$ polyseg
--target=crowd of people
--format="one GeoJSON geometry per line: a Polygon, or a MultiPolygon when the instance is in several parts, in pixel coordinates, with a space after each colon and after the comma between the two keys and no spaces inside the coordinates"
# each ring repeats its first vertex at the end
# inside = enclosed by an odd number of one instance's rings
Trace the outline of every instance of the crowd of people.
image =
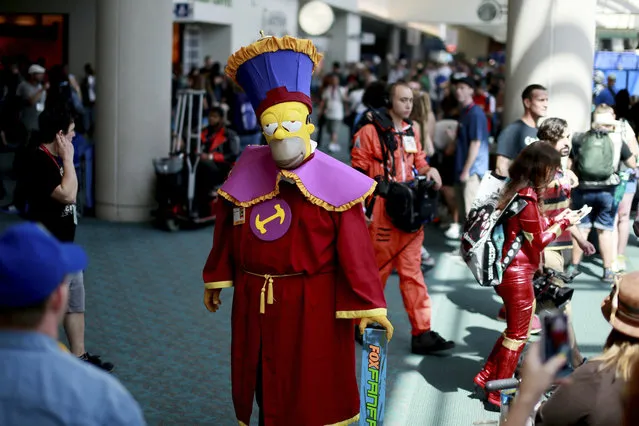
{"type": "MultiPolygon", "coordinates": [[[[504,221],[503,278],[495,290],[504,303],[497,317],[507,325],[473,382],[482,390],[489,381],[514,377],[530,335],[542,331],[532,282],[542,265],[576,279],[583,256],[602,255],[601,281],[613,287],[601,311],[613,328],[600,355],[587,361],[581,354],[570,323],[571,359],[559,355],[546,364],[531,350],[526,352],[521,388],[507,424],[523,424],[564,363],[575,371],[537,411],[537,425],[631,424],[636,414],[624,395],[637,391],[639,352],[639,274],[627,272],[625,253],[629,237],[639,149],[628,91],[594,85],[592,129],[577,135],[561,117],[547,117],[549,90],[537,83],[520,89],[524,113],[515,123],[502,123],[504,84],[499,63],[414,63],[400,59],[379,71],[371,62],[354,65],[345,70],[337,63],[311,87],[310,78],[290,79],[304,60],[318,66],[319,56],[312,45],[298,40],[285,45],[298,54],[296,65],[266,68],[255,65],[253,81],[237,70],[252,59],[247,53],[230,58],[225,74],[211,59],[184,78],[177,67],[173,81],[175,113],[185,89],[203,90],[203,125],[200,178],[208,191],[220,195],[213,247],[204,269],[204,303],[211,312],[219,310],[221,290],[234,286],[232,367],[233,399],[240,424],[248,424],[255,394],[260,408],[260,424],[290,424],[291,419],[303,419],[307,425],[357,422],[357,401],[352,348],[369,324],[378,323],[392,336],[382,289],[394,270],[411,327],[411,352],[422,356],[449,351],[456,345],[432,329],[430,297],[423,272],[435,263],[424,244],[425,235],[436,230],[422,225],[434,218],[448,239],[459,240],[483,179],[490,174],[509,179],[499,197],[498,209],[505,211],[516,196],[522,202],[519,210],[504,221]],[[316,386],[326,390],[326,407],[307,408],[316,386]],[[296,84],[259,91],[254,85],[296,80],[296,84]],[[324,336],[321,363],[315,352],[310,336],[324,336]],[[347,148],[352,168],[329,157],[347,148]],[[323,372],[315,378],[303,374],[312,365],[323,372]],[[272,371],[290,368],[277,384],[272,371]],[[593,227],[597,233],[597,249],[588,239],[593,227]],[[435,209],[438,192],[445,208],[435,209]],[[317,128],[311,122],[311,110],[316,111],[317,128]],[[299,310],[295,300],[309,304],[299,310]],[[491,146],[497,159],[491,165],[491,146]],[[294,86],[308,79],[308,87],[294,86]],[[290,214],[301,214],[292,224],[290,214]]],[[[91,66],[81,84],[62,67],[47,73],[41,64],[32,64],[24,80],[15,66],[4,80],[3,118],[2,142],[25,141],[18,174],[21,213],[34,224],[15,225],[0,236],[0,358],[3,377],[29,378],[17,391],[0,387],[0,424],[49,424],[56,418],[65,425],[92,419],[91,424],[136,425],[145,423],[138,404],[108,373],[115,367],[84,349],[84,253],[74,245],[78,186],[73,160],[75,131],[91,134],[95,79],[91,66]],[[60,415],[60,409],[89,388],[103,394],[106,404],[79,407],[73,418],[60,415]],[[62,320],[74,359],[62,353],[56,344],[58,322],[62,320]],[[63,391],[50,389],[44,397],[32,389],[59,382],[67,383],[63,391]],[[60,377],[73,374],[82,379],[62,382],[60,377]]],[[[485,391],[485,400],[493,409],[503,404],[498,391],[485,391]]],[[[573,307],[563,308],[571,322],[573,307]]],[[[272,46],[265,52],[275,56],[278,50],[272,46]]]]}

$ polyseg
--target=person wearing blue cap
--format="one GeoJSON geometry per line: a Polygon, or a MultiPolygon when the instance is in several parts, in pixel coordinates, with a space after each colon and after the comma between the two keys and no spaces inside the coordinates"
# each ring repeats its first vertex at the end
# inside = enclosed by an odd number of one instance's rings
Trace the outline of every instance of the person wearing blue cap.
{"type": "Polygon", "coordinates": [[[0,378],[0,424],[4,426],[36,425],[40,426],[80,424],[85,425],[121,425],[134,426],[146,424],[139,406],[127,390],[111,375],[61,350],[57,343],[59,325],[66,313],[69,294],[69,277],[87,267],[87,256],[78,245],[60,242],[40,225],[32,223],[23,223],[12,227],[0,235],[0,378]]]}

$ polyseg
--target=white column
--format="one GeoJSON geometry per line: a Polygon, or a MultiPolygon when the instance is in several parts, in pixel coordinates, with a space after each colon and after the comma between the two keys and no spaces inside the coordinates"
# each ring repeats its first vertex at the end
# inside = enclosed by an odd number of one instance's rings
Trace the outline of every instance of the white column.
{"type": "Polygon", "coordinates": [[[508,24],[506,78],[506,93],[504,109],[505,123],[509,123],[520,117],[523,112],[521,93],[527,85],[536,83],[546,86],[549,90],[549,115],[566,119],[573,130],[582,131],[589,127],[592,91],[592,82],[596,24],[595,20],[596,0],[509,0],[508,5],[508,24]]]}
{"type": "Polygon", "coordinates": [[[361,17],[353,13],[339,11],[335,10],[335,20],[329,32],[330,42],[329,48],[326,53],[327,58],[331,61],[338,61],[343,64],[360,61],[361,45],[361,17]]]}
{"type": "Polygon", "coordinates": [[[153,206],[153,192],[155,177],[151,159],[167,155],[170,147],[170,101],[173,0],[97,0],[97,20],[96,66],[97,83],[96,154],[96,213],[98,218],[115,221],[142,221],[147,219],[153,206]]]}
{"type": "Polygon", "coordinates": [[[346,52],[345,59],[347,63],[359,62],[361,55],[361,32],[362,34],[361,16],[353,13],[346,13],[346,32],[348,36],[346,43],[346,52]]]}
{"type": "Polygon", "coordinates": [[[400,51],[401,47],[400,45],[401,41],[401,37],[400,28],[393,26],[391,29],[389,40],[389,45],[388,52],[392,55],[394,60],[397,61],[401,52],[400,51]]]}

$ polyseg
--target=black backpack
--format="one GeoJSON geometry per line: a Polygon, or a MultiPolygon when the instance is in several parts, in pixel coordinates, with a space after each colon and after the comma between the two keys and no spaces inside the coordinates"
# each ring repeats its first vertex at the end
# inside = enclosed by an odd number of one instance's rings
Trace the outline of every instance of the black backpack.
{"type": "MultiPolygon", "coordinates": [[[[417,177],[411,182],[396,182],[390,179],[390,172],[395,175],[394,152],[398,147],[395,137],[393,124],[389,115],[383,110],[371,110],[373,117],[373,123],[377,130],[382,150],[382,160],[384,172],[384,176],[377,177],[378,184],[373,198],[366,212],[370,216],[377,195],[386,199],[386,212],[395,227],[405,232],[411,233],[419,231],[424,224],[433,220],[437,212],[438,192],[433,189],[433,183],[422,176],[417,177]],[[390,171],[388,167],[389,161],[391,164],[390,171]]],[[[406,133],[407,136],[415,136],[411,126],[406,133]]]]}

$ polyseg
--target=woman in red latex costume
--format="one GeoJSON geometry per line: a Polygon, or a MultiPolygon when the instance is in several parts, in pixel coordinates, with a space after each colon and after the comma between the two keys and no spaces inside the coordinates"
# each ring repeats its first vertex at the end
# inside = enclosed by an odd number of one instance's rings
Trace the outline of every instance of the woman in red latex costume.
{"type": "MultiPolygon", "coordinates": [[[[510,180],[503,191],[499,208],[503,209],[515,194],[519,194],[527,203],[523,210],[504,224],[505,243],[502,260],[512,248],[514,252],[518,248],[512,244],[518,235],[523,234],[524,238],[520,249],[504,272],[502,282],[496,288],[496,292],[503,300],[506,311],[507,327],[496,343],[483,369],[475,376],[474,383],[483,389],[487,381],[513,377],[520,355],[529,336],[531,322],[535,311],[535,299],[532,281],[535,274],[539,269],[544,248],[568,227],[577,222],[579,217],[577,212],[567,209],[552,219],[544,218],[540,211],[540,205],[545,189],[551,181],[557,169],[561,167],[561,156],[548,142],[539,141],[527,146],[514,161],[509,170],[510,180]]],[[[489,404],[500,405],[499,392],[488,392],[487,396],[489,404]]]]}

